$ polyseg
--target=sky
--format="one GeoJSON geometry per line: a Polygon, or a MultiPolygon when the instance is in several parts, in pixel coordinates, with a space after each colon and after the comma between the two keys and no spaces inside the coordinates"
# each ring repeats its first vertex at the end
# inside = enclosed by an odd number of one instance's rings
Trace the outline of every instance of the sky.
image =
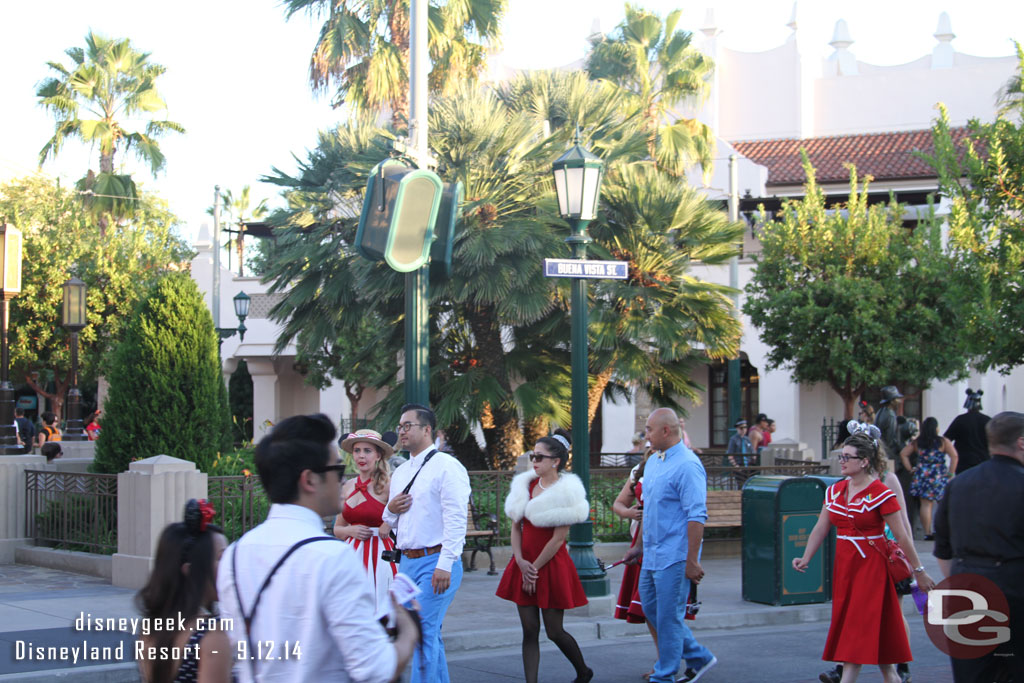
{"type": "MultiPolygon", "coordinates": [[[[308,86],[308,62],[321,22],[304,14],[286,21],[279,0],[180,0],[170,3],[147,0],[52,0],[30,3],[0,3],[0,92],[4,93],[0,131],[0,181],[37,172],[39,151],[53,134],[53,118],[36,104],[35,89],[49,74],[48,61],[70,62],[63,50],[82,45],[89,29],[109,37],[130,37],[134,46],[168,69],[158,86],[168,106],[167,118],[185,125],[186,135],[169,135],[160,142],[168,163],[156,178],[129,158],[125,167],[145,189],[159,192],[184,223],[183,236],[192,240],[201,224],[212,222],[205,210],[213,203],[215,184],[238,194],[244,184],[251,185],[255,202],[268,197],[272,206],[281,204],[276,188],[259,181],[275,167],[293,174],[299,158],[316,145],[318,131],[331,128],[345,119],[345,111],[331,109],[328,97],[314,97],[308,86]]],[[[884,66],[909,62],[931,52],[940,11],[950,13],[957,51],[980,56],[1005,56],[1013,53],[1013,38],[1024,40],[1024,3],[995,0],[859,0],[845,4],[831,0],[803,0],[798,9],[798,29],[828,57],[835,20],[846,19],[854,43],[850,48],[859,60],[884,66]]],[[[611,31],[624,15],[622,0],[511,0],[503,25],[501,62],[511,68],[554,68],[582,58],[596,21],[601,31],[611,31]]],[[[714,18],[724,47],[753,52],[777,47],[791,35],[792,0],[718,0],[714,18]]],[[[89,168],[98,168],[98,151],[69,140],[58,159],[47,162],[41,170],[69,186],[89,168]]],[[[636,0],[636,4],[664,15],[676,8],[683,10],[680,28],[697,32],[705,26],[708,1],[636,0]]]]}

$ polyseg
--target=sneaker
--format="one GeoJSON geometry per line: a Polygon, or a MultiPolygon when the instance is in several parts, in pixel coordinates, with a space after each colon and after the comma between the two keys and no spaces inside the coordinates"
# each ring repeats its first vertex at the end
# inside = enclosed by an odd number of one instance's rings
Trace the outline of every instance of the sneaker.
{"type": "Polygon", "coordinates": [[[717,664],[717,658],[714,656],[698,669],[688,668],[685,671],[683,676],[677,680],[677,683],[691,683],[698,680],[701,676],[717,664]]]}
{"type": "Polygon", "coordinates": [[[819,674],[819,681],[822,683],[840,683],[842,676],[841,670],[839,666],[837,666],[829,671],[819,674]]]}

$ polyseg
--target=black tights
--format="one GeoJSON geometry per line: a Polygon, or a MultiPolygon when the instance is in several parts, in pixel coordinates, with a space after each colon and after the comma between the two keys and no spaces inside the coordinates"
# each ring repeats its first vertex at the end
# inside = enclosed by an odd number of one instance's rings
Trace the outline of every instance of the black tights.
{"type": "Polygon", "coordinates": [[[573,666],[578,677],[585,678],[588,670],[577,642],[563,627],[564,609],[547,609],[541,610],[536,606],[518,606],[518,611],[523,631],[522,651],[526,683],[536,683],[538,679],[540,617],[542,612],[546,635],[560,650],[573,666]]]}

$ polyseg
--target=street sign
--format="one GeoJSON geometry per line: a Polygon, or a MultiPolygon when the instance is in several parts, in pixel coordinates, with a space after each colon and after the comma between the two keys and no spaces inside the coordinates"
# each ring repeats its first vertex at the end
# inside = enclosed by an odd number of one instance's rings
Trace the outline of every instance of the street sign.
{"type": "Polygon", "coordinates": [[[570,278],[606,279],[628,279],[628,262],[622,261],[603,261],[580,259],[544,259],[545,277],[570,278]]]}

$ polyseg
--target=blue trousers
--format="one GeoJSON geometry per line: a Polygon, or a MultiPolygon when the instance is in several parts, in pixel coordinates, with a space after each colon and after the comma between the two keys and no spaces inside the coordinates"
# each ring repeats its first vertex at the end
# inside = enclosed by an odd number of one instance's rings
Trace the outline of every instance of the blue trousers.
{"type": "Polygon", "coordinates": [[[645,616],[656,628],[658,636],[658,659],[654,668],[654,673],[650,678],[651,683],[673,683],[679,668],[680,659],[684,658],[688,667],[699,668],[712,659],[712,653],[705,647],[699,644],[684,621],[686,604],[690,583],[685,574],[685,562],[679,562],[661,570],[641,570],[639,582],[639,590],[645,616]]]}
{"type": "Polygon", "coordinates": [[[414,559],[402,556],[399,568],[401,572],[409,576],[423,592],[418,597],[422,630],[422,646],[416,649],[413,657],[410,683],[449,683],[449,676],[441,630],[444,616],[453,599],[462,579],[463,569],[461,560],[456,560],[451,569],[451,582],[449,587],[443,594],[435,595],[430,582],[439,558],[439,553],[414,559]]]}

